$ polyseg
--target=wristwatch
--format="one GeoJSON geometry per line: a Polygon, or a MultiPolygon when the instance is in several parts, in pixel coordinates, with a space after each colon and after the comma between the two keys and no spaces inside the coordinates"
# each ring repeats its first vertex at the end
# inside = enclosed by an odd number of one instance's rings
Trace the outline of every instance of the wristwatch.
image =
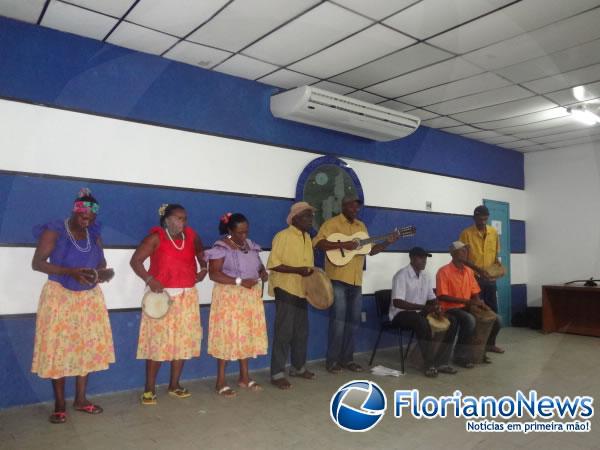
{"type": "Polygon", "coordinates": [[[242,279],[241,277],[237,277],[235,280],[235,284],[238,286],[240,286],[242,283],[242,279]]]}

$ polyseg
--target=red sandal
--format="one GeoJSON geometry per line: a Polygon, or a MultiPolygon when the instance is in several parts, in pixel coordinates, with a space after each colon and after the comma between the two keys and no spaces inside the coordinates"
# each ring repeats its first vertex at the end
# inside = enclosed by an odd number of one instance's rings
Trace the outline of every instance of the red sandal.
{"type": "Polygon", "coordinates": [[[67,419],[67,415],[66,412],[62,411],[63,412],[58,412],[54,411],[49,417],[49,421],[54,424],[60,424],[65,423],[67,419]]]}
{"type": "Polygon", "coordinates": [[[99,414],[103,412],[103,408],[98,405],[90,404],[89,404],[82,407],[76,407],[75,409],[76,411],[85,412],[85,413],[94,415],[99,414]]]}

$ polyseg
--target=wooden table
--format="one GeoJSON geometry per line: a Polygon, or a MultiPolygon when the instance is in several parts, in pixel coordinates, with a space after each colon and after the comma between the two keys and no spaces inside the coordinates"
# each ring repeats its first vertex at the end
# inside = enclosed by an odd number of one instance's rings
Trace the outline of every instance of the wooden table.
{"type": "Polygon", "coordinates": [[[600,337],[600,287],[589,287],[569,285],[543,285],[542,289],[543,313],[543,331],[547,333],[558,332],[600,337]]]}

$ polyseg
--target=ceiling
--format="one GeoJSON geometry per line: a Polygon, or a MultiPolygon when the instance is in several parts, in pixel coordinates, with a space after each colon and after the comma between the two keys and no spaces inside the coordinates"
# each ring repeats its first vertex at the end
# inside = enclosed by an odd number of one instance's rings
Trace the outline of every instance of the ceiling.
{"type": "Polygon", "coordinates": [[[334,0],[328,1],[298,0],[0,0],[1,15],[84,36],[208,69],[258,81],[285,89],[307,84],[419,116],[424,125],[525,153],[600,141],[600,125],[589,126],[575,120],[564,108],[585,102],[590,108],[600,108],[600,0],[334,0]],[[572,88],[582,86],[575,96],[572,88]]]}

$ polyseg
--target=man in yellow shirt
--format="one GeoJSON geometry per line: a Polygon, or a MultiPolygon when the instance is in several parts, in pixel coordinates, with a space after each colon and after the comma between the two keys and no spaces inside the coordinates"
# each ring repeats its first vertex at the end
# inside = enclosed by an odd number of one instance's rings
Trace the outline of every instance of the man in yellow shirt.
{"type": "MultiPolygon", "coordinates": [[[[498,254],[500,249],[499,238],[498,234],[495,228],[487,224],[489,216],[489,209],[484,205],[480,205],[475,208],[473,217],[474,225],[465,229],[461,232],[459,240],[468,246],[468,259],[465,264],[474,270],[477,281],[481,290],[480,296],[485,303],[496,313],[498,312],[497,295],[497,288],[496,281],[488,275],[485,269],[498,261],[498,254]]],[[[504,353],[504,350],[496,345],[496,338],[500,330],[500,322],[496,321],[488,339],[487,346],[487,351],[498,353],[504,353]]]]}
{"type": "MultiPolygon", "coordinates": [[[[355,255],[346,266],[335,266],[325,257],[325,271],[332,282],[334,293],[334,302],[330,310],[326,367],[330,373],[340,373],[343,366],[351,371],[358,372],[362,371],[362,367],[353,360],[354,348],[354,336],[359,326],[362,308],[362,275],[365,259],[365,255],[355,255]]],[[[353,241],[347,242],[327,242],[327,237],[334,233],[342,233],[346,235],[351,235],[359,231],[368,232],[365,224],[356,218],[362,204],[361,200],[352,194],[342,199],[342,213],[329,219],[322,224],[317,235],[313,239],[313,245],[324,251],[334,249],[353,250],[357,248],[357,243],[353,241]]],[[[373,246],[370,255],[374,255],[380,252],[391,243],[398,239],[398,233],[384,243],[373,246]]]]}
{"type": "Polygon", "coordinates": [[[308,310],[301,278],[312,274],[314,267],[314,256],[309,231],[312,227],[314,216],[314,208],[305,202],[299,202],[292,205],[287,220],[289,227],[277,233],[273,239],[271,252],[266,267],[271,271],[269,281],[269,294],[275,297],[276,310],[271,360],[271,383],[283,390],[292,387],[285,375],[285,368],[291,349],[291,362],[290,375],[311,380],[315,378],[315,374],[307,370],[305,366],[307,355],[308,327],[308,310]]]}

